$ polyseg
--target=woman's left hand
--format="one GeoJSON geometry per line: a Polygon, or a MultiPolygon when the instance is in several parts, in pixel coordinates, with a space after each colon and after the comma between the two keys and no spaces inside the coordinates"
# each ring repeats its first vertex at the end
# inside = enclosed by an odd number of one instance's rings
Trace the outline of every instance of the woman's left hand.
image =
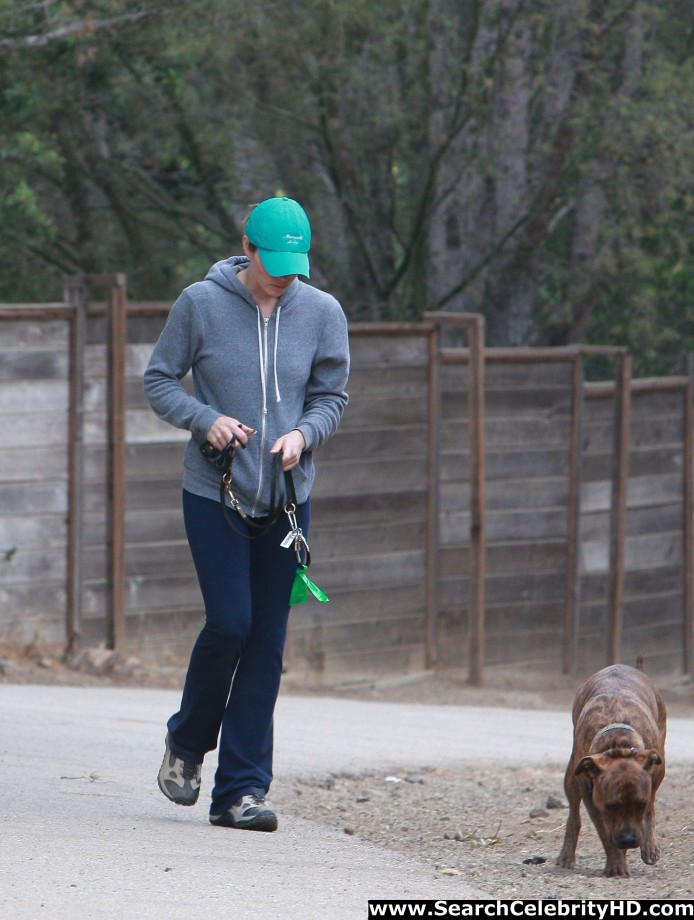
{"type": "Polygon", "coordinates": [[[293,430],[277,439],[270,451],[271,455],[281,453],[282,457],[282,467],[284,471],[290,470],[298,464],[302,453],[306,446],[305,440],[302,433],[297,428],[293,430]]]}

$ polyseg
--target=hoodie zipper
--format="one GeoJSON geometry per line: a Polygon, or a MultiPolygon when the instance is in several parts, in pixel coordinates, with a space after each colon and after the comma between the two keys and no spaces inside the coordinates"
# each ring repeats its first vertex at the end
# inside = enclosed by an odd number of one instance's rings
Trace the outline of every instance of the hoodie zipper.
{"type": "MultiPolygon", "coordinates": [[[[263,481],[263,471],[265,452],[267,407],[267,376],[268,354],[268,328],[270,317],[263,317],[262,338],[259,342],[259,350],[262,396],[262,412],[260,446],[260,457],[258,487],[251,511],[251,516],[255,518],[257,506],[261,496],[263,481]]],[[[256,304],[259,318],[261,314],[259,308],[256,304]]]]}

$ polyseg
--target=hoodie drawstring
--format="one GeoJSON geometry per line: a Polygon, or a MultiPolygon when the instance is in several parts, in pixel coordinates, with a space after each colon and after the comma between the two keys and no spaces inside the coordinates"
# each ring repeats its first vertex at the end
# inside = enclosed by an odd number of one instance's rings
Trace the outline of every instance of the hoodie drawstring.
{"type": "MultiPolygon", "coordinates": [[[[268,366],[266,350],[266,339],[263,335],[263,328],[261,324],[261,313],[258,308],[257,317],[258,339],[261,384],[263,399],[263,406],[266,407],[267,395],[266,383],[268,366]]],[[[279,332],[279,326],[281,306],[276,309],[276,317],[275,334],[273,350],[273,372],[276,402],[281,403],[281,395],[279,389],[277,363],[279,332]]]]}
{"type": "Polygon", "coordinates": [[[266,372],[265,368],[266,362],[264,354],[263,341],[263,331],[261,323],[261,313],[259,308],[257,311],[257,325],[258,337],[259,359],[261,381],[262,401],[263,412],[264,414],[267,401],[266,386],[266,372]]]}
{"type": "Polygon", "coordinates": [[[277,359],[279,335],[280,312],[282,308],[280,304],[277,309],[276,314],[276,322],[274,343],[273,356],[273,365],[276,400],[277,404],[281,402],[281,396],[279,390],[277,364],[277,359]]]}

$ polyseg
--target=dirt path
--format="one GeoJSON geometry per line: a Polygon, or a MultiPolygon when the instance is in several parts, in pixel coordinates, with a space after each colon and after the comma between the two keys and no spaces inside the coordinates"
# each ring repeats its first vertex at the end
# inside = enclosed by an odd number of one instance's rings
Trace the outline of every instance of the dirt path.
{"type": "MultiPolygon", "coordinates": [[[[694,765],[669,767],[658,795],[657,817],[662,856],[656,867],[645,866],[636,850],[628,856],[631,879],[604,879],[604,852],[588,816],[583,811],[576,870],[559,869],[554,862],[561,848],[568,809],[563,790],[563,769],[513,767],[513,751],[509,751],[509,767],[480,763],[475,770],[441,770],[417,775],[334,777],[331,787],[282,789],[274,800],[290,813],[307,817],[311,810],[319,820],[377,844],[425,859],[443,875],[458,876],[502,899],[527,898],[602,898],[677,899],[694,897],[694,765]]],[[[486,706],[507,706],[527,712],[537,709],[558,709],[570,712],[578,680],[562,675],[542,675],[508,670],[486,672],[485,688],[468,687],[463,675],[377,682],[330,691],[379,701],[486,706]]],[[[694,718],[694,685],[680,674],[657,682],[666,700],[670,717],[694,718]]],[[[557,755],[568,760],[569,750],[557,755]]]]}
{"type": "Polygon", "coordinates": [[[273,802],[282,812],[318,821],[377,844],[424,860],[441,875],[456,876],[498,898],[603,898],[674,899],[694,897],[694,798],[691,793],[694,768],[675,767],[669,770],[658,797],[658,828],[663,855],[655,868],[643,864],[636,850],[628,856],[632,879],[603,879],[604,853],[587,815],[580,835],[576,870],[566,871],[553,864],[561,848],[567,811],[562,788],[563,771],[534,768],[503,768],[482,764],[475,771],[444,770],[417,775],[335,777],[319,786],[294,785],[273,788],[273,802]]]}
{"type": "MultiPolygon", "coordinates": [[[[381,846],[422,859],[441,876],[457,877],[500,898],[609,898],[662,899],[694,898],[694,764],[670,766],[658,795],[657,816],[662,855],[657,867],[645,866],[635,851],[628,856],[632,879],[603,879],[604,853],[585,813],[575,871],[560,870],[554,863],[561,846],[567,812],[563,788],[563,769],[514,766],[514,752],[509,750],[508,767],[481,763],[472,768],[353,777],[334,775],[312,783],[274,783],[271,802],[282,813],[323,823],[381,846]]],[[[570,710],[577,680],[566,677],[505,672],[487,673],[485,688],[470,688],[462,675],[442,677],[421,675],[405,679],[320,688],[308,687],[288,674],[283,691],[358,698],[364,700],[483,706],[505,706],[527,712],[536,709],[570,710]]],[[[3,655],[0,649],[0,681],[19,683],[119,684],[176,687],[182,682],[182,669],[133,664],[98,675],[88,669],[73,671],[54,659],[3,655]]],[[[657,683],[666,700],[670,717],[694,717],[694,688],[689,680],[676,675],[657,683]]],[[[569,750],[557,754],[558,762],[568,758],[569,750]]]]}

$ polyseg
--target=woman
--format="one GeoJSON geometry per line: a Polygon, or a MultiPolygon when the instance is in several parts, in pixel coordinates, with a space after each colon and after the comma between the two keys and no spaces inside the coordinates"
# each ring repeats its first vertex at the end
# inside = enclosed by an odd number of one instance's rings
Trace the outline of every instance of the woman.
{"type": "Polygon", "coordinates": [[[273,503],[281,489],[282,471],[291,471],[297,502],[296,520],[304,536],[308,534],[314,450],[334,434],[347,402],[346,385],[349,368],[347,322],[338,301],[298,279],[309,276],[310,223],[299,203],[287,198],[269,198],[250,210],[242,242],[243,254],[214,264],[203,281],[188,286],[176,300],[144,375],[145,393],[158,417],[192,433],[184,455],[183,506],[185,526],[205,605],[205,622],[192,651],[179,710],[168,720],[165,756],[157,780],[162,793],[178,805],[193,805],[199,797],[202,759],[220,743],[209,820],[214,825],[274,832],[278,818],[265,800],[272,779],[273,713],[280,683],[291,590],[298,560],[284,539],[290,529],[286,514],[273,522],[273,503]],[[239,505],[226,511],[234,526],[229,526],[220,506],[220,472],[199,450],[205,442],[220,451],[233,442],[233,494],[239,505]],[[191,369],[195,395],[189,395],[180,382],[191,369]]]}

